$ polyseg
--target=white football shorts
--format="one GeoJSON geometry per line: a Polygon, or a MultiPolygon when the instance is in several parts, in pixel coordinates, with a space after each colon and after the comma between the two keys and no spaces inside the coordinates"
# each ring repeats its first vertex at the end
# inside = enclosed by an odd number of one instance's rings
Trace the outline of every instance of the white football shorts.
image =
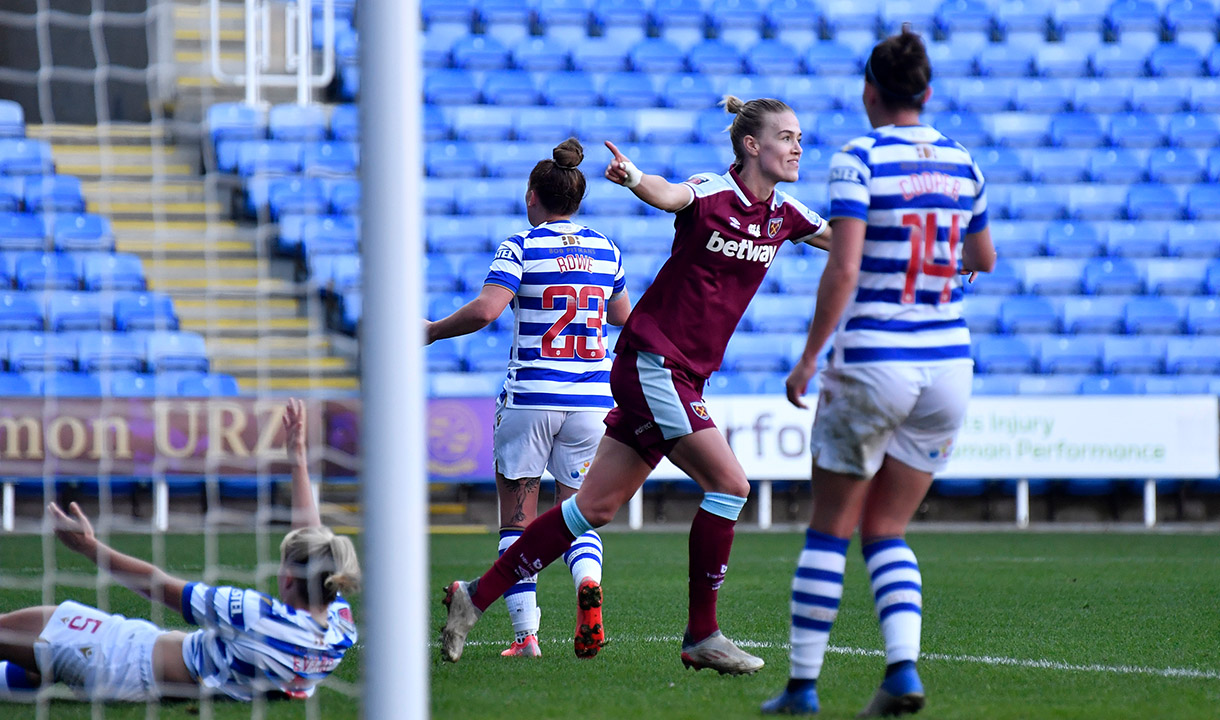
{"type": "Polygon", "coordinates": [[[144,701],[158,696],[152,662],[155,642],[165,631],[148,621],[113,615],[73,601],[66,601],[58,606],[40,635],[35,647],[39,672],[71,687],[86,698],[123,701],[144,701]]]}
{"type": "Polygon", "coordinates": [[[823,371],[817,408],[811,438],[811,449],[816,466],[829,471],[870,478],[877,472],[887,454],[918,470],[931,473],[941,472],[948,463],[956,437],[963,423],[972,387],[973,366],[970,362],[920,366],[890,365],[829,366],[823,371]]]}
{"type": "Polygon", "coordinates": [[[545,470],[549,470],[559,483],[573,489],[579,489],[604,433],[605,411],[566,411],[507,408],[500,405],[497,409],[494,434],[494,455],[497,472],[510,479],[541,477],[545,470]]]}

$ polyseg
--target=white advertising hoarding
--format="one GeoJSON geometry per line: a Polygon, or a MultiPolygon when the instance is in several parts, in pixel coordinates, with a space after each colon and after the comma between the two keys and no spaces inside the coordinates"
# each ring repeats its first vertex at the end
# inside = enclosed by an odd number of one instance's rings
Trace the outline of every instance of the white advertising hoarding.
{"type": "MultiPolygon", "coordinates": [[[[1220,417],[1216,396],[1165,396],[1041,397],[973,397],[948,469],[938,476],[948,478],[1215,478],[1220,476],[1220,417]]],[[[751,480],[807,480],[812,466],[808,439],[814,411],[796,409],[780,396],[713,396],[706,398],[708,408],[751,480]]],[[[670,462],[664,460],[652,477],[656,479],[685,478],[670,462]]],[[[812,408],[817,396],[807,397],[812,408]]]]}

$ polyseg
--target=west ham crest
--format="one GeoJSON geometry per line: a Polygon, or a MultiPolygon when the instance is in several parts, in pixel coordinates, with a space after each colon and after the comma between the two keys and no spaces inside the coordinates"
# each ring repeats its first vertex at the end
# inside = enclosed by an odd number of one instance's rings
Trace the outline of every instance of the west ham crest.
{"type": "Polygon", "coordinates": [[[768,224],[768,236],[773,239],[778,233],[783,223],[783,217],[771,218],[768,224]]]}

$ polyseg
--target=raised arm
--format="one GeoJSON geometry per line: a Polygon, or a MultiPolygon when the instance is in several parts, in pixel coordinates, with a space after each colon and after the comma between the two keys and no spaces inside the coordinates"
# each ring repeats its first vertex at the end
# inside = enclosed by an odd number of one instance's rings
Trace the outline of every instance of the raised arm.
{"type": "Polygon", "coordinates": [[[306,424],[306,409],[303,401],[295,398],[289,400],[282,420],[286,435],[285,444],[293,465],[292,471],[291,520],[293,528],[320,526],[321,522],[308,469],[308,460],[305,436],[306,424]]]}
{"type": "Polygon", "coordinates": [[[145,597],[163,604],[176,612],[181,612],[182,593],[188,582],[169,574],[155,565],[115,550],[96,538],[92,526],[77,503],[72,502],[69,507],[70,517],[55,503],[50,503],[47,509],[53,520],[55,534],[65,546],[89,559],[102,569],[107,571],[121,584],[145,597]]]}
{"type": "Polygon", "coordinates": [[[605,177],[611,181],[629,188],[643,201],[663,211],[672,212],[680,211],[692,202],[694,197],[693,190],[685,183],[672,183],[657,175],[644,174],[627,158],[622,154],[612,142],[607,140],[604,145],[612,152],[613,156],[604,173],[605,177]]]}
{"type": "Polygon", "coordinates": [[[468,334],[481,330],[499,317],[513,298],[513,292],[504,286],[486,283],[477,297],[445,318],[434,322],[426,322],[426,344],[430,344],[436,340],[468,334]]]}

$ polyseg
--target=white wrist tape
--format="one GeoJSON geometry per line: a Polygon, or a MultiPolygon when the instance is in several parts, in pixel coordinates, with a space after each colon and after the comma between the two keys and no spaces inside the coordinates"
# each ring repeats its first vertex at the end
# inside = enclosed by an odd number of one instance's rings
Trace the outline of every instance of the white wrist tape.
{"type": "Polygon", "coordinates": [[[626,178],[623,182],[622,185],[630,189],[638,186],[644,174],[629,160],[620,163],[620,167],[626,174],[626,178]]]}

